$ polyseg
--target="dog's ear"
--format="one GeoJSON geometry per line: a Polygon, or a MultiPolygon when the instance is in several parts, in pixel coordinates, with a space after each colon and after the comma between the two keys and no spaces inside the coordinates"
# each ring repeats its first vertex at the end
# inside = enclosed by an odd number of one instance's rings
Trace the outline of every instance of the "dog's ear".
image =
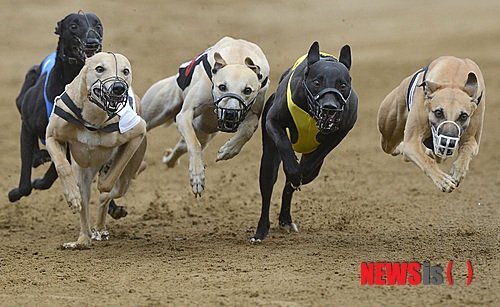
{"type": "Polygon", "coordinates": [[[339,62],[340,62],[345,65],[348,70],[350,70],[352,61],[351,54],[351,49],[349,45],[344,45],[341,49],[339,58],[339,62]]]}
{"type": "Polygon", "coordinates": [[[426,80],[427,81],[423,81],[419,86],[423,87],[424,91],[425,97],[429,97],[430,95],[436,91],[441,88],[441,85],[437,83],[432,81],[426,80]]]}
{"type": "Polygon", "coordinates": [[[308,52],[307,59],[307,61],[308,67],[315,63],[315,62],[319,61],[320,57],[319,46],[319,44],[316,40],[311,46],[308,52]]]}
{"type": "Polygon", "coordinates": [[[62,34],[61,30],[61,26],[63,22],[63,20],[59,21],[58,21],[55,28],[55,32],[54,32],[55,34],[60,36],[62,34]]]}
{"type": "Polygon", "coordinates": [[[478,97],[476,97],[478,90],[478,82],[477,77],[473,72],[469,72],[468,75],[468,77],[463,89],[467,94],[469,96],[474,100],[478,97]]]}
{"type": "Polygon", "coordinates": [[[260,74],[260,67],[258,65],[254,64],[253,60],[249,57],[246,57],[245,60],[245,64],[252,70],[257,74],[259,80],[263,79],[262,78],[262,74],[260,74]]]}
{"type": "Polygon", "coordinates": [[[226,61],[224,60],[220,54],[221,53],[215,52],[214,55],[215,62],[214,66],[212,70],[212,73],[215,74],[221,69],[225,66],[227,65],[226,61]]]}

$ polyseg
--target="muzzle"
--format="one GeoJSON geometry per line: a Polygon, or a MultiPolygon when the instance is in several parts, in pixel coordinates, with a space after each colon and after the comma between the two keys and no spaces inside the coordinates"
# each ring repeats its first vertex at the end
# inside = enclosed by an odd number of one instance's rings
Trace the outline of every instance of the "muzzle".
{"type": "Polygon", "coordinates": [[[86,20],[88,27],[89,27],[85,35],[85,39],[83,41],[79,36],[74,36],[74,39],[78,42],[78,46],[76,48],[76,54],[81,61],[85,62],[86,58],[90,57],[102,50],[102,37],[97,30],[96,30],[91,26],[86,14],[81,9],[77,14],[83,14],[86,20]]]}
{"type": "Polygon", "coordinates": [[[335,131],[339,130],[339,125],[341,120],[340,116],[343,111],[346,104],[351,94],[351,90],[348,96],[344,97],[340,91],[335,88],[326,88],[320,91],[317,95],[313,95],[307,86],[304,79],[303,84],[305,89],[309,108],[311,112],[312,117],[316,120],[316,124],[321,133],[327,134],[335,131]],[[340,107],[328,106],[322,105],[319,100],[328,93],[334,94],[337,99],[340,103],[340,107]]]}
{"type": "Polygon", "coordinates": [[[434,150],[434,154],[439,157],[445,159],[454,154],[454,152],[458,146],[459,141],[462,133],[462,129],[458,124],[453,121],[443,121],[436,128],[431,124],[431,129],[433,140],[434,150]],[[458,137],[452,137],[441,133],[442,128],[445,123],[454,124],[458,130],[458,137]]]}
{"type": "Polygon", "coordinates": [[[80,60],[85,61],[85,59],[94,55],[102,50],[102,38],[98,32],[94,28],[89,28],[83,41],[79,36],[74,36],[74,38],[78,43],[76,50],[76,52],[80,60]],[[93,33],[93,37],[89,37],[89,33],[93,33]]]}
{"type": "Polygon", "coordinates": [[[215,109],[214,111],[217,116],[217,126],[218,130],[225,132],[236,132],[239,126],[245,118],[252,106],[256,98],[256,97],[247,105],[245,104],[245,100],[238,95],[234,93],[227,93],[216,99],[214,98],[215,109]],[[231,98],[236,99],[239,103],[240,108],[228,108],[220,107],[219,104],[224,98],[231,98]]]}
{"type": "Polygon", "coordinates": [[[117,113],[123,109],[126,105],[128,97],[128,90],[129,86],[125,80],[117,76],[115,76],[103,80],[97,79],[92,85],[88,93],[88,99],[106,112],[110,118],[114,117],[117,113]]]}

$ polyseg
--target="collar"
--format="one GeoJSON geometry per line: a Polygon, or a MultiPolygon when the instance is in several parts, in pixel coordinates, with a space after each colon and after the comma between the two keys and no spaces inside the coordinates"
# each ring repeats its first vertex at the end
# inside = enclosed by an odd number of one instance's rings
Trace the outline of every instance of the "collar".
{"type": "Polygon", "coordinates": [[[423,67],[415,73],[412,77],[408,88],[406,100],[407,104],[408,111],[410,111],[412,106],[414,94],[416,87],[424,81],[428,68],[429,67],[423,67]],[[419,76],[423,74],[422,81],[422,82],[418,82],[419,76]]]}
{"type": "Polygon", "coordinates": [[[82,117],[81,109],[77,107],[70,97],[69,97],[65,91],[60,97],[61,101],[68,107],[75,116],[72,115],[56,105],[53,112],[68,122],[77,126],[85,128],[90,131],[96,131],[109,133],[119,131],[119,124],[117,123],[110,124],[104,127],[98,128],[88,125],[88,122],[82,117]]]}

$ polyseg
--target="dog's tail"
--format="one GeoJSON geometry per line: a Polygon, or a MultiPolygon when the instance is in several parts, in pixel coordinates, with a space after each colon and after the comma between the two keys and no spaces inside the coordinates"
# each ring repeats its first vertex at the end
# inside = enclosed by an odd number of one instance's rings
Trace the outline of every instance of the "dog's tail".
{"type": "Polygon", "coordinates": [[[17,107],[19,112],[21,112],[21,108],[23,99],[25,94],[28,89],[35,85],[40,75],[40,65],[33,65],[28,71],[25,77],[25,79],[18,96],[16,99],[16,105],[17,107]]]}

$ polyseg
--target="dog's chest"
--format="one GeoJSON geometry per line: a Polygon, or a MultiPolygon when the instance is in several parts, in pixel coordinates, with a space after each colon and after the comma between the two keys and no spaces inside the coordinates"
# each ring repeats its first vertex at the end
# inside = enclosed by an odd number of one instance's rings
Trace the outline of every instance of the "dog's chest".
{"type": "Polygon", "coordinates": [[[113,137],[113,134],[105,134],[94,132],[89,132],[83,131],[78,133],[76,139],[70,142],[71,153],[76,162],[82,167],[93,167],[102,165],[107,162],[113,153],[113,151],[117,146],[121,145],[117,137],[113,137]]]}

